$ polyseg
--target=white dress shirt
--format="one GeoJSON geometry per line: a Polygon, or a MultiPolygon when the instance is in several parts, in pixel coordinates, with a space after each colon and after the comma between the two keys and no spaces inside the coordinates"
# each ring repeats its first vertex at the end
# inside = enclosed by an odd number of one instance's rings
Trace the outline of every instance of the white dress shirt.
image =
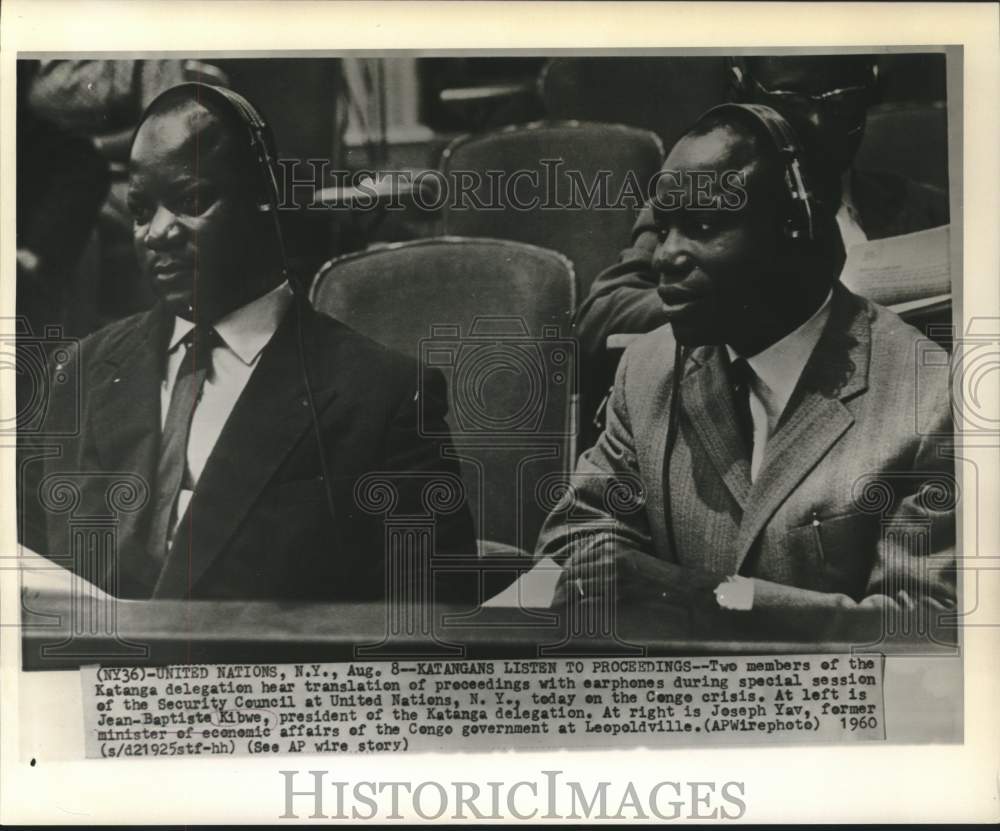
{"type": "MultiPolygon", "coordinates": [[[[805,366],[819,340],[830,313],[832,290],[818,309],[809,319],[783,338],[759,353],[746,359],[753,372],[750,388],[749,402],[754,434],[751,464],[751,481],[755,480],[762,464],[767,443],[777,427],[778,422],[792,395],[805,366]]],[[[740,355],[726,345],[730,360],[735,360],[740,355]]]]}
{"type": "Polygon", "coordinates": [[[850,167],[842,176],[841,197],[841,202],[836,215],[836,220],[839,227],[845,251],[849,251],[852,246],[869,240],[860,224],[860,215],[854,202],[851,183],[852,179],[852,173],[850,167]]]}
{"type": "MultiPolygon", "coordinates": [[[[184,515],[196,484],[228,418],[258,363],[263,350],[273,335],[292,301],[292,292],[289,283],[285,282],[268,293],[221,318],[213,327],[219,338],[211,353],[211,364],[199,399],[193,412],[187,449],[187,472],[179,494],[174,518],[176,523],[184,515]]],[[[164,427],[174,386],[186,351],[181,342],[195,324],[177,316],[169,343],[166,374],[161,386],[161,431],[164,427]]]]}

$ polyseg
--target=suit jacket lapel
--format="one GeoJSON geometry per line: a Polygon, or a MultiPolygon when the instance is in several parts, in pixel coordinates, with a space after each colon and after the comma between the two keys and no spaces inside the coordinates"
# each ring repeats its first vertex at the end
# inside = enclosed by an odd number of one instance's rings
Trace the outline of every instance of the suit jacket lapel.
{"type": "Polygon", "coordinates": [[[92,420],[93,434],[103,468],[110,470],[124,470],[146,473],[155,473],[155,457],[159,434],[160,394],[164,356],[163,345],[169,332],[169,318],[155,310],[147,313],[104,360],[105,366],[100,368],[91,396],[94,401],[92,420]]]}
{"type": "MultiPolygon", "coordinates": [[[[260,361],[230,415],[202,473],[179,532],[181,536],[169,554],[154,591],[154,596],[185,596],[214,561],[252,508],[256,499],[312,422],[304,387],[296,339],[296,310],[291,308],[263,352],[260,361]]],[[[315,344],[314,312],[303,314],[303,336],[306,355],[311,357],[310,372],[317,412],[321,414],[337,393],[331,381],[331,368],[336,368],[336,355],[315,344]],[[322,365],[315,359],[322,355],[322,365]]]]}
{"type": "Polygon", "coordinates": [[[780,505],[853,423],[853,417],[843,401],[866,389],[870,349],[870,325],[858,300],[838,284],[835,290],[831,315],[823,334],[806,365],[775,433],[768,442],[760,473],[750,492],[736,546],[737,568],[744,562],[757,536],[780,505]]]}
{"type": "MultiPolygon", "coordinates": [[[[137,474],[148,484],[150,505],[154,494],[160,431],[160,386],[162,378],[164,348],[169,335],[171,319],[159,306],[139,319],[135,328],[125,336],[95,372],[97,376],[90,394],[94,403],[89,432],[94,438],[101,467],[105,471],[137,474]]],[[[120,554],[118,561],[120,585],[127,585],[140,576],[146,561],[146,532],[149,510],[122,513],[118,522],[117,546],[120,554]]]]}

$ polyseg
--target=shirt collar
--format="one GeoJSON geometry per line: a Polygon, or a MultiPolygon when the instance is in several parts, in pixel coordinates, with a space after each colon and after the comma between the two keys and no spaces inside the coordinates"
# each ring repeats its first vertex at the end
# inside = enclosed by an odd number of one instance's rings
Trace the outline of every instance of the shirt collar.
{"type": "Polygon", "coordinates": [[[194,327],[194,322],[175,316],[174,321],[172,334],[168,346],[168,352],[173,352],[184,338],[194,327]]]}
{"type": "MultiPolygon", "coordinates": [[[[287,280],[283,283],[260,297],[222,317],[213,327],[228,348],[247,365],[252,364],[273,335],[292,300],[292,290],[287,280]]],[[[173,351],[181,341],[194,327],[194,322],[175,316],[173,331],[169,343],[169,351],[173,351]]]]}
{"type": "MultiPolygon", "coordinates": [[[[810,318],[783,338],[747,360],[756,377],[755,382],[759,380],[767,386],[771,400],[776,406],[778,413],[782,412],[790,399],[801,374],[821,335],[830,314],[832,294],[832,289],[823,302],[810,318]]],[[[727,344],[726,349],[731,360],[735,360],[739,355],[727,344]]]]}

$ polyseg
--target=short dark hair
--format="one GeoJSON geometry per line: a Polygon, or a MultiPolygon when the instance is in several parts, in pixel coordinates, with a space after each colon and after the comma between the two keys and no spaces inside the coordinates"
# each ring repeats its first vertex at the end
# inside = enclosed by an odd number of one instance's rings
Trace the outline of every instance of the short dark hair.
{"type": "Polygon", "coordinates": [[[698,137],[707,135],[719,128],[731,129],[746,140],[746,144],[734,149],[732,163],[740,167],[745,167],[761,161],[779,161],[777,150],[765,129],[754,116],[749,113],[734,107],[721,110],[713,108],[705,113],[686,131],[685,136],[698,137]]]}

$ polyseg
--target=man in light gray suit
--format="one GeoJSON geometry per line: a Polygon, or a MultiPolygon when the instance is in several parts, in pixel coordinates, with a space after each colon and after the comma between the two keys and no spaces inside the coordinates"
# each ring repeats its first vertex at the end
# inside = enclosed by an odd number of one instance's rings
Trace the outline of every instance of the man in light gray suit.
{"type": "Polygon", "coordinates": [[[938,363],[948,357],[888,310],[852,294],[837,282],[844,255],[835,220],[836,202],[810,190],[810,178],[790,125],[767,106],[728,104],[712,109],[675,145],[664,167],[654,206],[660,238],[653,260],[668,324],[641,337],[624,352],[608,407],[605,429],[595,445],[583,454],[564,498],[543,527],[536,553],[564,564],[560,592],[632,600],[663,597],[665,603],[707,603],[733,608],[954,606],[954,464],[944,451],[953,429],[947,383],[920,374],[928,356],[938,363]]]}

